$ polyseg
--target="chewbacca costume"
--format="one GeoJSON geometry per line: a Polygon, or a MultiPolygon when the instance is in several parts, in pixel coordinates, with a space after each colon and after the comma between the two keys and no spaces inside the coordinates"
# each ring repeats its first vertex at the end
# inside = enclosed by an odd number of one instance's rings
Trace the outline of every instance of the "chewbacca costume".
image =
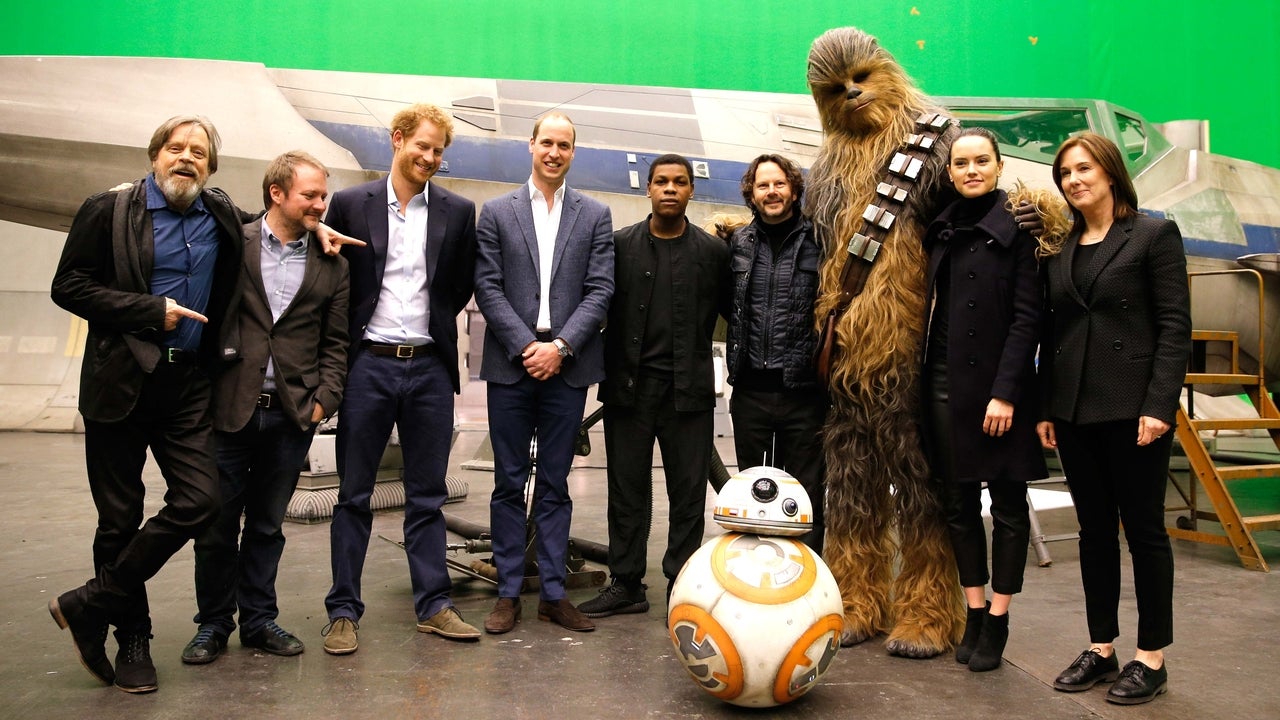
{"type": "MultiPolygon", "coordinates": [[[[921,245],[927,225],[955,195],[946,173],[950,144],[958,129],[953,125],[940,138],[878,254],[866,286],[836,321],[836,352],[831,371],[831,407],[824,433],[827,478],[825,558],[841,589],[845,614],[844,645],[858,643],[882,632],[890,632],[885,647],[891,655],[928,658],[947,651],[957,641],[964,622],[964,608],[938,488],[933,486],[919,436],[919,357],[923,337],[926,255],[921,245]],[[895,551],[901,554],[899,573],[893,577],[895,551]]],[[[808,61],[808,82],[826,132],[821,151],[809,174],[805,212],[811,216],[824,257],[816,316],[822,320],[839,304],[841,271],[848,257],[844,244],[862,227],[861,213],[872,203],[888,162],[924,112],[944,112],[920,92],[895,59],[870,36],[854,28],[831,29],[813,42],[808,61]]]]}

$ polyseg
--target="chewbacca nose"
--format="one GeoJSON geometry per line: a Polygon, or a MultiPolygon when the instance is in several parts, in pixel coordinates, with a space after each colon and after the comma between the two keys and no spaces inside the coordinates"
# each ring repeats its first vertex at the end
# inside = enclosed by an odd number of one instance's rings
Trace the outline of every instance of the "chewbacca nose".
{"type": "Polygon", "coordinates": [[[846,98],[851,100],[856,98],[862,94],[862,90],[856,86],[851,86],[847,89],[846,98]]]}

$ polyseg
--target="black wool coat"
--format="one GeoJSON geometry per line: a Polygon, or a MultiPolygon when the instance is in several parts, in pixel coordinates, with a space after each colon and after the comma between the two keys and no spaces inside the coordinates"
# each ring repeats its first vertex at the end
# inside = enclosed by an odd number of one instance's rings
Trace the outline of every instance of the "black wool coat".
{"type": "Polygon", "coordinates": [[[929,256],[925,313],[932,312],[942,259],[949,255],[950,289],[946,363],[955,481],[1036,480],[1047,476],[1043,453],[1034,429],[1040,417],[1035,381],[1035,363],[1043,295],[1035,254],[1036,240],[1019,229],[1005,206],[1007,196],[997,189],[998,197],[989,211],[973,227],[959,228],[952,225],[964,200],[953,202],[930,224],[924,240],[929,256]],[[1000,437],[988,436],[982,429],[988,403],[994,397],[1014,404],[1012,428],[1000,437]]]}

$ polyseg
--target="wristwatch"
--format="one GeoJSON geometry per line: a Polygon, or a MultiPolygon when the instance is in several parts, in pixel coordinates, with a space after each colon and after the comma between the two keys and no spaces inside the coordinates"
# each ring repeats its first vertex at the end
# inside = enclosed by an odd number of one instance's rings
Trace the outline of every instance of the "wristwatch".
{"type": "Polygon", "coordinates": [[[552,342],[556,348],[561,358],[570,357],[572,354],[566,342],[559,338],[555,338],[552,342]]]}

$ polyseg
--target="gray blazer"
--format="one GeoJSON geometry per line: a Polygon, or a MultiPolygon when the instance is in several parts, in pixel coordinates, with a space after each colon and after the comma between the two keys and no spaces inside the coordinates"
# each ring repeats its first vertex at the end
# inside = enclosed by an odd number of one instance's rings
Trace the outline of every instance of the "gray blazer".
{"type": "MultiPolygon", "coordinates": [[[[526,375],[520,356],[522,349],[536,340],[535,327],[539,306],[539,256],[528,184],[484,204],[477,225],[477,257],[475,279],[475,299],[487,323],[480,379],[501,384],[513,384],[526,375]]],[[[570,387],[585,387],[604,379],[601,329],[614,288],[614,253],[611,213],[606,205],[567,187],[553,255],[550,308],[552,334],[568,342],[575,354],[562,365],[561,376],[570,387]]]]}
{"type": "Polygon", "coordinates": [[[243,428],[252,416],[264,380],[268,357],[273,359],[276,389],[284,411],[302,430],[310,428],[314,402],[319,402],[328,416],[337,411],[343,397],[348,339],[347,319],[349,288],[347,261],[339,256],[325,256],[317,239],[310,237],[305,275],[294,299],[274,323],[261,272],[261,218],[244,226],[243,292],[236,320],[241,351],[238,359],[229,363],[215,381],[214,428],[222,432],[235,432],[243,428]]]}
{"type": "Polygon", "coordinates": [[[1072,267],[1079,239],[1078,232],[1069,236],[1060,253],[1044,261],[1045,281],[1048,302],[1040,353],[1039,373],[1044,400],[1041,411],[1047,419],[1085,424],[1150,416],[1173,424],[1191,348],[1189,295],[1185,256],[1180,232],[1173,222],[1140,215],[1115,221],[1084,274],[1081,288],[1072,281],[1072,267]]]}

